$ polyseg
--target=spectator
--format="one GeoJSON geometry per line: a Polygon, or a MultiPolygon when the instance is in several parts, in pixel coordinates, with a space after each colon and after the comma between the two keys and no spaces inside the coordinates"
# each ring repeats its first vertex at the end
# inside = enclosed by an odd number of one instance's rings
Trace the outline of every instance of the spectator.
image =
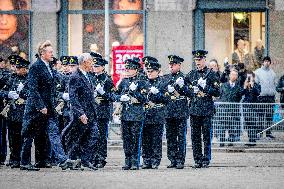
{"type": "MultiPolygon", "coordinates": [[[[223,84],[220,89],[220,101],[223,102],[232,102],[232,104],[222,104],[224,110],[222,111],[226,114],[222,117],[224,118],[221,122],[221,127],[219,135],[220,139],[220,142],[225,142],[225,132],[227,129],[229,133],[229,137],[228,141],[230,142],[234,142],[239,140],[240,134],[240,119],[239,104],[237,104],[241,101],[242,95],[242,89],[240,85],[238,85],[238,71],[235,69],[231,69],[229,76],[229,81],[223,84]]],[[[224,143],[221,143],[220,147],[224,146],[224,143]]],[[[233,144],[228,144],[231,145],[233,144]]]]}
{"type": "Polygon", "coordinates": [[[251,103],[258,103],[258,95],[259,97],[261,91],[261,87],[259,84],[255,83],[255,75],[252,71],[248,71],[246,75],[246,79],[244,85],[244,92],[243,90],[244,97],[243,101],[244,105],[244,112],[245,124],[248,131],[249,142],[251,142],[246,145],[252,146],[256,145],[255,143],[257,138],[257,134],[260,130],[259,129],[258,109],[257,105],[251,103]]]}
{"type": "MultiPolygon", "coordinates": [[[[275,72],[270,68],[271,62],[271,57],[267,56],[263,58],[263,62],[262,67],[256,70],[255,73],[256,76],[255,81],[256,83],[261,85],[261,90],[260,95],[258,99],[260,104],[261,103],[275,103],[275,99],[276,91],[277,80],[275,72]]],[[[263,123],[263,127],[264,129],[272,125],[273,109],[273,105],[269,104],[263,104],[261,109],[261,115],[264,119],[263,123]]],[[[271,138],[275,138],[271,135],[271,131],[267,131],[267,137],[271,138]]]]}
{"type": "Polygon", "coordinates": [[[282,109],[284,108],[284,75],[282,76],[281,77],[276,88],[276,91],[280,93],[280,101],[282,109]]]}
{"type": "Polygon", "coordinates": [[[265,50],[261,39],[258,39],[256,42],[256,47],[254,49],[254,57],[256,62],[255,63],[256,68],[260,68],[261,66],[262,60],[264,56],[264,50],[265,50]]]}
{"type": "Polygon", "coordinates": [[[215,72],[218,77],[219,78],[220,78],[222,73],[221,73],[219,65],[217,60],[215,59],[211,59],[209,62],[209,68],[210,68],[215,72]]]}

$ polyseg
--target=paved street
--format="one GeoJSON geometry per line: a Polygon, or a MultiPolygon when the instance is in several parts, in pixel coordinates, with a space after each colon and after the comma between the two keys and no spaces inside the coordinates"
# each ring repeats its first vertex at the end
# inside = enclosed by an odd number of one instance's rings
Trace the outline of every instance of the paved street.
{"type": "Polygon", "coordinates": [[[158,170],[121,171],[121,167],[123,163],[123,151],[118,149],[109,149],[108,164],[104,169],[94,172],[88,170],[80,171],[62,171],[58,168],[46,169],[42,169],[38,172],[32,172],[20,171],[17,169],[11,169],[4,166],[0,168],[0,189],[15,188],[50,188],[54,189],[59,188],[101,188],[105,189],[110,188],[172,188],[255,188],[265,188],[282,189],[284,184],[284,153],[242,153],[218,151],[213,152],[213,160],[210,168],[197,170],[191,168],[192,162],[192,151],[188,150],[185,169],[181,170],[171,169],[167,169],[166,166],[169,162],[166,158],[166,154],[164,149],[162,164],[158,170]]]}

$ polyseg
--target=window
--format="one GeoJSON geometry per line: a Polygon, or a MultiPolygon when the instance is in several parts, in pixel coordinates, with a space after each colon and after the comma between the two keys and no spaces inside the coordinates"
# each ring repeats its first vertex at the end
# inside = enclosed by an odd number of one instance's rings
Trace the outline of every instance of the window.
{"type": "Polygon", "coordinates": [[[229,57],[229,62],[233,64],[240,63],[244,63],[247,69],[254,70],[260,67],[260,61],[264,55],[265,43],[265,12],[218,12],[214,13],[205,13],[205,49],[210,49],[208,57],[209,59],[214,58],[218,60],[221,63],[220,66],[223,67],[223,61],[225,57],[229,57]]]}
{"type": "Polygon", "coordinates": [[[68,29],[68,53],[71,55],[77,55],[83,52],[95,51],[104,55],[106,54],[111,55],[112,46],[124,45],[129,46],[140,46],[144,44],[143,19],[143,0],[110,0],[109,9],[109,24],[106,26],[105,13],[105,1],[69,0],[68,29]],[[108,40],[110,52],[106,52],[105,45],[106,38],[108,40]],[[105,27],[109,27],[109,33],[105,34],[105,27]]]}
{"type": "Polygon", "coordinates": [[[28,11],[30,8],[30,0],[1,0],[0,3],[0,57],[7,59],[8,56],[12,54],[18,54],[27,60],[29,57],[29,48],[30,18],[30,12],[28,11]]]}

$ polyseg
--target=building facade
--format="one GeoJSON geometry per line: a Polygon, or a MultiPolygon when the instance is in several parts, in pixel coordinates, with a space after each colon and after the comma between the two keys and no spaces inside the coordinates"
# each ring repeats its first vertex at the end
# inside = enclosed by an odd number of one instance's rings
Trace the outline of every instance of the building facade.
{"type": "MultiPolygon", "coordinates": [[[[282,41],[284,37],[284,4],[282,0],[91,0],[0,0],[0,44],[1,56],[11,53],[20,53],[33,61],[38,42],[49,39],[57,50],[56,55],[77,55],[83,52],[95,51],[99,52],[112,62],[115,58],[112,52],[113,48],[119,46],[143,46],[144,54],[156,57],[162,63],[162,72],[167,73],[167,54],[177,54],[185,59],[182,69],[187,72],[193,67],[191,50],[203,48],[209,51],[207,59],[217,59],[222,70],[224,60],[227,56],[232,63],[232,54],[241,46],[238,42],[243,41],[243,51],[248,55],[249,65],[254,65],[257,60],[255,49],[257,45],[262,46],[264,55],[271,55],[273,62],[273,67],[278,76],[283,75],[284,52],[284,45],[282,41]],[[12,23],[9,30],[5,26],[8,22],[12,23]]],[[[111,71],[112,63],[108,69],[111,71]]]]}

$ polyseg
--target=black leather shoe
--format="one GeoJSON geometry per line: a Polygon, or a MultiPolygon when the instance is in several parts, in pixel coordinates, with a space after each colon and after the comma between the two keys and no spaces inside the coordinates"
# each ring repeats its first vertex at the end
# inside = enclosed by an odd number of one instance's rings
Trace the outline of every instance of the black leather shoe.
{"type": "Polygon", "coordinates": [[[101,163],[99,163],[95,166],[98,168],[104,168],[105,165],[101,163]]]}
{"type": "Polygon", "coordinates": [[[122,170],[130,170],[131,166],[129,165],[124,165],[122,168],[122,170]]]}
{"type": "Polygon", "coordinates": [[[147,164],[143,164],[142,167],[142,169],[151,169],[153,167],[151,165],[147,164]]]}
{"type": "Polygon", "coordinates": [[[52,167],[51,163],[37,163],[33,166],[36,168],[52,168],[52,167]]]}
{"type": "Polygon", "coordinates": [[[202,167],[205,168],[209,168],[209,162],[208,161],[204,161],[202,164],[202,167]]]}
{"type": "Polygon", "coordinates": [[[183,169],[184,168],[184,164],[180,163],[178,163],[176,167],[176,169],[183,169]]]}
{"type": "Polygon", "coordinates": [[[139,167],[135,166],[132,165],[130,168],[130,170],[139,170],[139,167]]]}
{"type": "Polygon", "coordinates": [[[20,163],[18,162],[15,162],[9,166],[13,169],[14,168],[20,168],[20,163]]]}
{"type": "Polygon", "coordinates": [[[41,168],[37,168],[32,165],[20,165],[20,170],[34,171],[39,171],[40,169],[41,168]]]}
{"type": "Polygon", "coordinates": [[[155,164],[153,166],[152,164],[152,169],[158,169],[159,167],[159,165],[155,164]]]}
{"type": "Polygon", "coordinates": [[[171,164],[166,167],[168,168],[176,168],[177,165],[175,163],[171,163],[171,164]]]}
{"type": "Polygon", "coordinates": [[[73,164],[71,160],[69,159],[67,159],[67,160],[59,164],[59,167],[63,170],[67,170],[65,169],[71,168],[69,169],[73,168],[73,164]]]}
{"type": "Polygon", "coordinates": [[[93,164],[89,162],[87,163],[82,165],[82,166],[90,169],[94,171],[98,170],[98,168],[93,165],[93,164]]]}
{"type": "Polygon", "coordinates": [[[199,168],[202,168],[203,164],[202,166],[202,163],[196,163],[191,167],[197,169],[199,168]]]}

